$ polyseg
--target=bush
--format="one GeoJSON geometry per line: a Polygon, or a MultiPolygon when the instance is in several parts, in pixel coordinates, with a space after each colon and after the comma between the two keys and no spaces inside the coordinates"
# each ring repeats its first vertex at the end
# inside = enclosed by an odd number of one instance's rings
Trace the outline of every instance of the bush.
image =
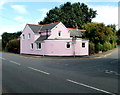
{"type": "Polygon", "coordinates": [[[89,45],[89,55],[96,53],[95,52],[95,44],[92,42],[90,42],[89,45]]]}
{"type": "Polygon", "coordinates": [[[99,53],[98,52],[103,50],[103,45],[99,43],[95,45],[95,53],[99,53]]]}
{"type": "Polygon", "coordinates": [[[18,39],[13,39],[15,40],[10,40],[8,43],[7,50],[8,52],[19,53],[20,53],[20,40],[18,39]]]}
{"type": "Polygon", "coordinates": [[[105,42],[103,45],[103,51],[111,50],[112,48],[112,46],[110,42],[105,42]]]}

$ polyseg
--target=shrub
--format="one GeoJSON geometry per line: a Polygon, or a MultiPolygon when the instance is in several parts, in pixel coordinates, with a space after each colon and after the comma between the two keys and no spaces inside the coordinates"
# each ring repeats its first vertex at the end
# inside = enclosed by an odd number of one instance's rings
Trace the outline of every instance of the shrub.
{"type": "Polygon", "coordinates": [[[103,51],[111,50],[112,48],[112,46],[110,42],[105,42],[103,45],[103,51]]]}
{"type": "Polygon", "coordinates": [[[92,42],[90,42],[89,45],[89,55],[96,53],[95,52],[95,44],[92,42]]]}
{"type": "Polygon", "coordinates": [[[95,53],[99,53],[98,52],[103,50],[103,45],[99,43],[95,45],[95,53]]]}
{"type": "Polygon", "coordinates": [[[20,40],[18,39],[13,39],[15,40],[10,40],[8,43],[7,50],[8,52],[19,53],[20,53],[20,40]]]}

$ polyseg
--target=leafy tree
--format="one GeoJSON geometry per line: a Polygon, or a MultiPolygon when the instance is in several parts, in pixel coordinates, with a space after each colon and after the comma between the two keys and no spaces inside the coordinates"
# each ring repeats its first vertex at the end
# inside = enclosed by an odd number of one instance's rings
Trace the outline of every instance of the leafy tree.
{"type": "Polygon", "coordinates": [[[18,36],[20,36],[22,32],[20,31],[19,31],[15,33],[10,33],[4,32],[2,35],[2,49],[6,49],[4,48],[7,47],[8,44],[7,44],[10,40],[15,39],[20,37],[18,36]]]}
{"type": "Polygon", "coordinates": [[[20,40],[18,39],[15,39],[11,40],[8,42],[7,49],[8,52],[20,53],[20,40]]]}
{"type": "Polygon", "coordinates": [[[84,37],[85,38],[89,39],[89,40],[95,44],[95,52],[98,53],[100,51],[106,51],[111,49],[115,47],[116,47],[116,31],[114,26],[113,28],[113,25],[108,26],[104,26],[106,25],[102,23],[89,23],[85,24],[82,26],[85,30],[86,28],[86,31],[84,37]]]}
{"type": "Polygon", "coordinates": [[[69,2],[66,3],[62,5],[61,4],[59,8],[57,7],[54,8],[50,10],[49,11],[47,14],[47,16],[42,20],[44,21],[40,21],[39,24],[46,24],[55,22],[60,21],[62,21],[65,25],[67,27],[76,28],[76,24],[78,27],[78,28],[82,28],[81,26],[85,23],[91,22],[93,18],[95,18],[97,14],[96,11],[95,12],[92,8],[88,8],[88,6],[86,4],[82,3],[80,5],[79,1],[78,3],[74,3],[72,4],[69,2]]]}
{"type": "Polygon", "coordinates": [[[89,46],[89,55],[96,53],[95,52],[95,44],[94,43],[90,41],[89,46]]]}

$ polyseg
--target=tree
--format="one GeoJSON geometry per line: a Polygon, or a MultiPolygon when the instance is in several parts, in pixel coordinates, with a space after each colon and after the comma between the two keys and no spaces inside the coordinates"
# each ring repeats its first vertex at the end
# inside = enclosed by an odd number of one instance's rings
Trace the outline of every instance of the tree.
{"type": "Polygon", "coordinates": [[[85,23],[91,22],[93,18],[95,18],[97,14],[96,11],[95,12],[92,8],[88,8],[88,6],[83,3],[80,4],[78,1],[78,3],[74,3],[72,4],[69,2],[66,3],[62,5],[61,4],[59,8],[57,7],[54,8],[50,10],[49,11],[47,14],[47,16],[42,20],[44,21],[40,21],[39,24],[46,24],[55,22],[60,21],[64,22],[62,23],[65,24],[66,27],[76,28],[76,23],[78,27],[78,28],[82,28],[81,26],[85,23]]]}
{"type": "Polygon", "coordinates": [[[2,35],[2,49],[5,49],[7,46],[9,41],[15,39],[20,37],[18,36],[20,36],[22,32],[20,31],[14,33],[10,33],[4,32],[2,35]]]}
{"type": "Polygon", "coordinates": [[[82,27],[86,30],[84,37],[85,38],[90,40],[91,42],[95,44],[95,52],[98,53],[100,51],[106,51],[111,49],[115,47],[116,47],[116,35],[115,28],[114,28],[111,26],[105,26],[105,24],[101,23],[86,23],[88,24],[84,24],[82,27]]]}
{"type": "Polygon", "coordinates": [[[18,39],[15,39],[11,40],[8,42],[7,49],[8,52],[20,53],[20,40],[18,39]]]}

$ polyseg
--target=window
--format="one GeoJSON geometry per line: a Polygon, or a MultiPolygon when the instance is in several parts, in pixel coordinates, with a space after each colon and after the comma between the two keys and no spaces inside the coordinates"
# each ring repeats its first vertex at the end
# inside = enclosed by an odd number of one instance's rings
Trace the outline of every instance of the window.
{"type": "Polygon", "coordinates": [[[36,43],[36,47],[38,51],[39,50],[41,49],[41,43],[36,43]]]}
{"type": "Polygon", "coordinates": [[[67,42],[66,47],[69,48],[70,48],[70,44],[71,43],[67,42]]]}
{"type": "Polygon", "coordinates": [[[61,31],[59,31],[58,34],[58,36],[61,36],[61,31]]]}
{"type": "Polygon", "coordinates": [[[85,43],[82,43],[82,48],[85,48],[85,43]]]}
{"type": "Polygon", "coordinates": [[[23,39],[25,39],[25,35],[23,34],[22,38],[23,36],[23,39]]]}
{"type": "Polygon", "coordinates": [[[33,44],[32,42],[30,47],[31,47],[32,50],[33,48],[33,44]]]}
{"type": "Polygon", "coordinates": [[[31,36],[29,32],[28,37],[28,39],[30,39],[30,35],[31,36]]]}

